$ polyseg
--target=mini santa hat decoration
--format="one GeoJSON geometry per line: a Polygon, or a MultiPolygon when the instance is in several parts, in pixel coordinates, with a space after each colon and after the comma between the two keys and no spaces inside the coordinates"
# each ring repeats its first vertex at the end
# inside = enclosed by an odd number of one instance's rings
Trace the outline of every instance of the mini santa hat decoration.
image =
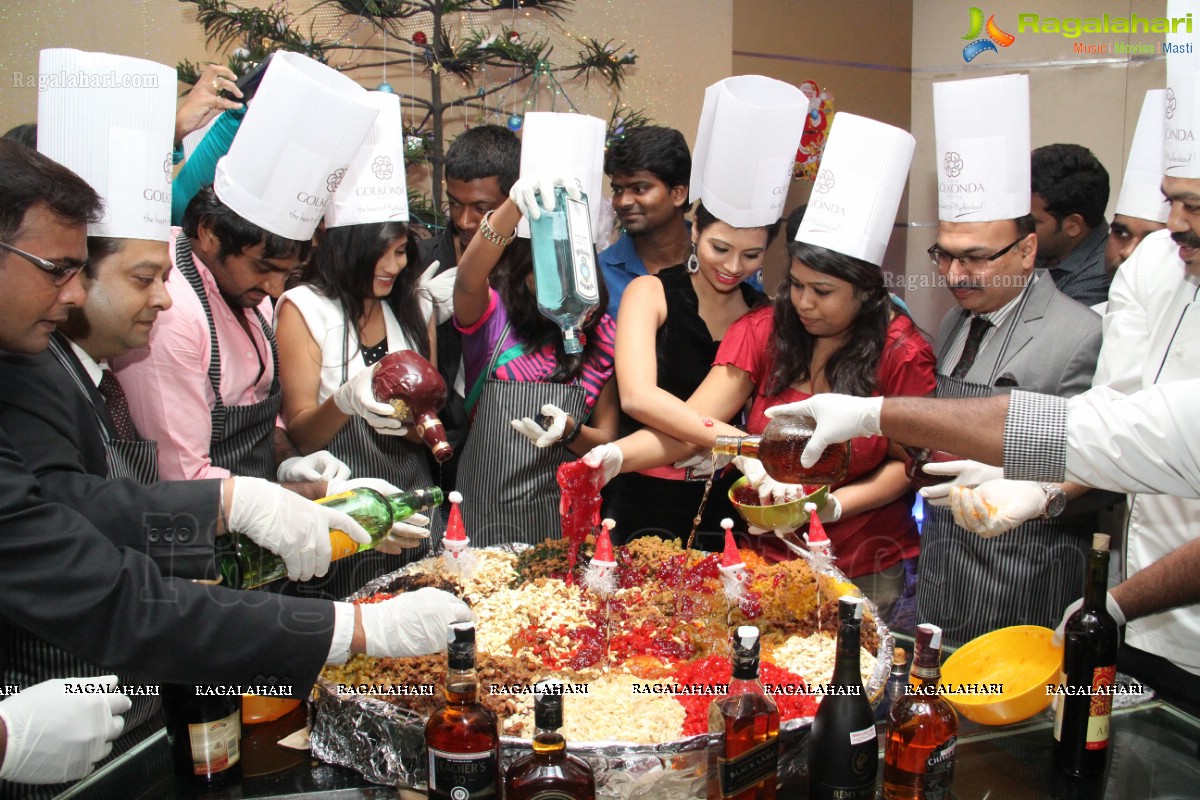
{"type": "Polygon", "coordinates": [[[722,554],[720,566],[724,568],[730,568],[745,564],[737,547],[732,532],[733,523],[731,518],[726,518],[722,520],[721,525],[724,530],[724,549],[722,554]]]}
{"type": "Polygon", "coordinates": [[[602,521],[601,531],[598,537],[594,554],[592,558],[593,563],[598,562],[602,564],[616,564],[610,537],[610,531],[615,525],[615,520],[607,518],[602,521]]]}
{"type": "Polygon", "coordinates": [[[815,503],[805,503],[804,510],[810,514],[809,529],[806,537],[810,547],[817,546],[829,547],[830,542],[822,523],[817,513],[817,507],[815,503]]]}
{"type": "Polygon", "coordinates": [[[443,541],[447,549],[460,549],[468,544],[469,540],[465,534],[465,530],[459,506],[463,500],[462,494],[453,490],[448,496],[451,503],[451,509],[443,541]]]}

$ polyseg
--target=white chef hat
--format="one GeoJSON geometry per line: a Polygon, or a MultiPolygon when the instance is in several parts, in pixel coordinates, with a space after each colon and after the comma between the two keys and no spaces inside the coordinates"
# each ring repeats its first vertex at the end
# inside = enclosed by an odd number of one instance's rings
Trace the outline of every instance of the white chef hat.
{"type": "Polygon", "coordinates": [[[366,100],[379,109],[379,113],[371,130],[351,162],[344,177],[330,201],[325,213],[326,227],[333,227],[393,221],[408,222],[409,212],[404,156],[404,137],[399,96],[393,93],[373,91],[366,94],[366,100]]]}
{"type": "Polygon", "coordinates": [[[166,241],[170,233],[172,161],[177,78],[175,69],[155,62],[124,56],[62,48],[41,50],[39,65],[38,151],[79,174],[104,200],[103,220],[88,227],[88,235],[166,241]]]}
{"type": "Polygon", "coordinates": [[[874,120],[839,111],[835,116],[809,202],[795,240],[822,247],[881,266],[895,220],[915,147],[915,139],[909,132],[874,120]]]}
{"type": "MultiPolygon", "coordinates": [[[[601,213],[604,151],[607,127],[602,119],[578,113],[531,112],[524,115],[521,138],[520,176],[524,178],[541,176],[560,177],[578,180],[582,191],[587,195],[594,239],[599,230],[601,213]]],[[[528,221],[522,218],[517,233],[523,237],[528,237],[528,221]]]]}
{"type": "Polygon", "coordinates": [[[1176,178],[1200,179],[1200,143],[1195,139],[1200,133],[1200,80],[1200,6],[1200,0],[1168,0],[1167,17],[1171,19],[1190,18],[1187,25],[1178,25],[1179,31],[1166,35],[1167,84],[1165,106],[1165,164],[1164,175],[1176,178]]]}
{"type": "Polygon", "coordinates": [[[213,189],[220,200],[243,218],[276,235],[296,241],[309,240],[321,220],[329,200],[378,115],[378,109],[365,99],[367,92],[350,78],[301,54],[276,51],[228,153],[217,164],[213,189]]]}
{"type": "Polygon", "coordinates": [[[693,153],[689,200],[699,200],[717,218],[735,228],[758,227],[774,224],[781,217],[792,177],[792,171],[808,111],[809,100],[796,86],[756,74],[726,78],[707,88],[693,153]]]}
{"type": "Polygon", "coordinates": [[[950,222],[977,222],[1016,219],[1029,214],[1031,193],[1030,166],[1031,155],[1028,76],[1024,75],[1005,75],[996,77],[933,83],[933,94],[936,140],[939,220],[950,222]]]}
{"type": "Polygon", "coordinates": [[[1164,132],[1165,90],[1151,90],[1146,92],[1128,157],[1120,191],[1115,208],[1117,214],[1165,223],[1169,212],[1169,205],[1161,193],[1161,183],[1164,170],[1164,132]]]}

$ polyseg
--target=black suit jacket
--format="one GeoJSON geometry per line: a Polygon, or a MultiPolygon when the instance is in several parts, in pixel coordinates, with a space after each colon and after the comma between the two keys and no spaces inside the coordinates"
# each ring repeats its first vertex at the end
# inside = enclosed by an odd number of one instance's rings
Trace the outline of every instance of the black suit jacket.
{"type": "Polygon", "coordinates": [[[139,549],[156,561],[165,574],[189,578],[215,577],[214,541],[221,486],[220,480],[178,481],[144,484],[128,478],[110,479],[99,417],[111,423],[105,402],[64,339],[60,341],[85,385],[92,388],[87,399],[61,363],[48,351],[33,356],[0,352],[0,426],[39,483],[46,498],[79,511],[115,544],[139,549]]]}

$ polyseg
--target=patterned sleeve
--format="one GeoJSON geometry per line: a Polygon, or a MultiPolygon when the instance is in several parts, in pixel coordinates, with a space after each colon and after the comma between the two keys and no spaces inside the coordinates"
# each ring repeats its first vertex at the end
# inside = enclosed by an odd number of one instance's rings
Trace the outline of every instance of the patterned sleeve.
{"type": "Polygon", "coordinates": [[[1068,399],[1060,397],[1016,390],[1011,393],[1004,434],[1004,476],[1009,479],[1060,482],[1064,480],[1066,465],[1068,399]]]}

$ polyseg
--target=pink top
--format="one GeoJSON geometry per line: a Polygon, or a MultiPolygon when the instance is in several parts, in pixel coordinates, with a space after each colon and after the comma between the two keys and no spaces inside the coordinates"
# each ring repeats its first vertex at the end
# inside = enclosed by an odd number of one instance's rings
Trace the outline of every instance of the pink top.
{"type": "MultiPolygon", "coordinates": [[[[919,553],[918,532],[910,511],[912,499],[908,494],[883,506],[824,525],[833,546],[837,565],[849,578],[878,572],[919,553]]],[[[761,433],[768,421],[764,412],[770,407],[806,399],[812,395],[788,387],[775,396],[763,396],[758,391],[767,381],[773,369],[770,348],[773,331],[773,307],[768,305],[749,312],[732,325],[722,343],[714,363],[732,365],[747,372],[756,388],[746,426],[747,433],[761,433]]],[[[886,396],[923,396],[931,394],[936,386],[935,357],[929,344],[908,317],[898,314],[890,322],[878,370],[879,394],[886,396]]],[[[888,439],[876,436],[855,438],[851,443],[851,463],[847,480],[832,489],[858,479],[876,468],[887,456],[888,439]]],[[[771,560],[782,560],[792,557],[785,547],[772,538],[760,537],[776,551],[763,554],[771,560]]]]}
{"type": "MultiPolygon", "coordinates": [[[[224,478],[231,473],[212,464],[209,455],[211,435],[211,411],[215,400],[207,373],[211,352],[209,328],[202,304],[185,277],[173,268],[165,284],[174,305],[159,315],[151,331],[149,345],[110,361],[128,398],[131,414],[140,434],[157,442],[159,474],[161,480],[224,478]]],[[[226,406],[246,405],[263,401],[269,394],[275,367],[264,332],[252,309],[238,310],[249,321],[249,337],[224,299],[210,270],[193,253],[193,260],[206,290],[218,338],[221,360],[221,396],[226,406]]],[[[269,297],[257,308],[271,325],[274,313],[269,297]]],[[[183,235],[180,228],[173,228],[169,244],[172,267],[175,263],[175,237],[183,235]]]]}

